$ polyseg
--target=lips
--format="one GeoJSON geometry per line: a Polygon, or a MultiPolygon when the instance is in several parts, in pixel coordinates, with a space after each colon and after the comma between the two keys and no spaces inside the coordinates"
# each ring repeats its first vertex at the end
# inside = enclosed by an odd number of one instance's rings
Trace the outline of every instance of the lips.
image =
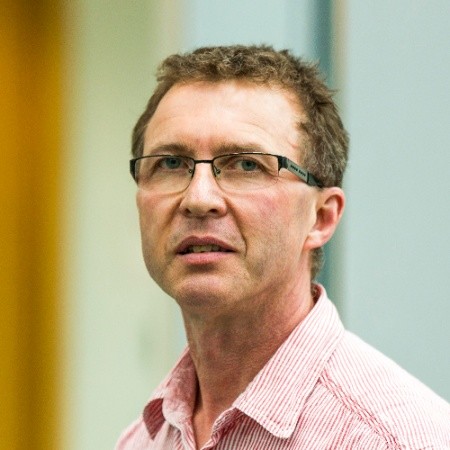
{"type": "Polygon", "coordinates": [[[177,254],[186,255],[184,254],[199,253],[222,252],[234,252],[233,248],[229,245],[215,238],[209,237],[190,237],[183,240],[181,244],[177,247],[176,252],[177,254]]]}
{"type": "Polygon", "coordinates": [[[187,248],[183,253],[182,251],[183,254],[194,253],[215,252],[226,252],[227,250],[217,245],[192,245],[187,248]]]}

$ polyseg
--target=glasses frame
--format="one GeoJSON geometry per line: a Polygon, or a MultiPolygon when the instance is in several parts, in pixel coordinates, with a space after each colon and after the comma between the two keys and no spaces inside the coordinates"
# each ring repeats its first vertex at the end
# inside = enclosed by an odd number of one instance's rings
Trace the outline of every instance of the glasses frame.
{"type": "MultiPolygon", "coordinates": [[[[183,155],[163,154],[147,155],[134,158],[129,161],[129,169],[132,177],[137,184],[138,180],[136,174],[136,166],[139,160],[156,157],[182,157],[192,161],[193,165],[191,176],[191,180],[195,173],[195,168],[197,164],[211,164],[211,166],[214,177],[217,177],[218,173],[214,164],[216,159],[228,156],[253,155],[266,155],[276,157],[278,161],[278,174],[283,168],[296,175],[301,180],[310,186],[322,188],[323,184],[311,173],[294,162],[285,156],[262,152],[238,152],[234,153],[230,153],[219,155],[211,159],[195,159],[191,157],[183,155]]],[[[190,181],[189,183],[185,189],[189,187],[190,181]]]]}

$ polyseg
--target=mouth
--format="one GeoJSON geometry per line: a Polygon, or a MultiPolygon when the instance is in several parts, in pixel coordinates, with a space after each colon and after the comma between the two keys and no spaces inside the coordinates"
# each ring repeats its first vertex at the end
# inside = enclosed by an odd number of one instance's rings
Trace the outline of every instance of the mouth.
{"type": "Polygon", "coordinates": [[[200,253],[213,252],[230,252],[230,250],[224,248],[218,245],[210,244],[206,244],[208,245],[190,245],[180,252],[180,254],[200,253]]]}
{"type": "Polygon", "coordinates": [[[234,252],[234,249],[226,243],[214,237],[198,237],[192,236],[187,238],[180,244],[176,250],[176,253],[180,255],[194,254],[207,253],[229,253],[234,252]]]}

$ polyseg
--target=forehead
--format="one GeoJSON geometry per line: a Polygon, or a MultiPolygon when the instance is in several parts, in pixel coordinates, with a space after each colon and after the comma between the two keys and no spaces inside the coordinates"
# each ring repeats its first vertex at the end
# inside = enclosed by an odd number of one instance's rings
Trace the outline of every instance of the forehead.
{"type": "Polygon", "coordinates": [[[181,142],[200,150],[222,144],[254,143],[271,151],[275,151],[275,147],[299,147],[299,123],[304,120],[304,114],[300,105],[294,94],[277,86],[268,86],[242,81],[199,82],[174,85],[162,99],[148,125],[145,134],[144,153],[148,152],[152,147],[173,142],[181,142]]]}

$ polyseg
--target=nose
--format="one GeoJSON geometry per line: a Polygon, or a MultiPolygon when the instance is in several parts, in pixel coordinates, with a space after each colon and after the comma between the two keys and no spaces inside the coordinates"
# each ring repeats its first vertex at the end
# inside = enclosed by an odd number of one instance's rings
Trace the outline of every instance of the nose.
{"type": "Polygon", "coordinates": [[[219,216],[226,214],[226,204],[223,193],[218,184],[214,175],[210,164],[196,163],[194,174],[187,189],[183,192],[183,196],[180,207],[184,215],[194,217],[219,216]]]}

